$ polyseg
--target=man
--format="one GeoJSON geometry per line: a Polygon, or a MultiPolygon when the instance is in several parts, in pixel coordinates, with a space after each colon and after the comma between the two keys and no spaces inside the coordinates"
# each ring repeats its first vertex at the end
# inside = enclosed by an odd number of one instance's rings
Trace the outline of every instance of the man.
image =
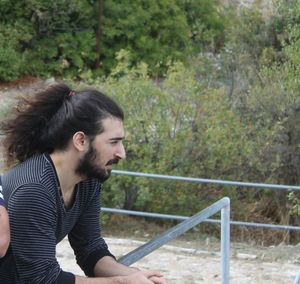
{"type": "Polygon", "coordinates": [[[0,266],[1,264],[1,258],[5,255],[9,245],[10,240],[10,236],[9,221],[7,211],[5,207],[5,203],[3,198],[1,181],[0,179],[0,266]]]}
{"type": "Polygon", "coordinates": [[[30,98],[23,99],[17,108],[14,116],[2,124],[2,130],[5,135],[4,143],[8,164],[19,163],[2,176],[4,198],[7,202],[11,229],[11,248],[5,257],[0,269],[0,283],[74,283],[79,284],[83,283],[166,284],[160,272],[150,270],[142,271],[119,264],[110,252],[105,242],[100,236],[99,218],[101,185],[110,175],[113,165],[125,157],[123,119],[123,111],[112,99],[94,90],[75,92],[63,84],[56,84],[30,98]],[[61,270],[55,256],[56,245],[67,235],[75,254],[77,262],[88,277],[81,277],[61,270]]]}

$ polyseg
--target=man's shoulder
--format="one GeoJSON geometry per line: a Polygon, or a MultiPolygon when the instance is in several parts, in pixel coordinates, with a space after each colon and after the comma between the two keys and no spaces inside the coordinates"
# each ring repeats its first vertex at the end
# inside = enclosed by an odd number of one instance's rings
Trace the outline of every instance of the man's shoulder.
{"type": "Polygon", "coordinates": [[[40,184],[41,186],[46,183],[53,183],[55,179],[55,175],[52,167],[48,160],[42,155],[37,155],[17,165],[6,172],[2,176],[2,180],[4,191],[8,190],[11,191],[22,186],[30,184],[40,184]]]}
{"type": "Polygon", "coordinates": [[[3,174],[4,178],[7,176],[12,175],[20,175],[24,177],[25,178],[29,178],[40,174],[40,173],[45,171],[45,167],[49,166],[50,164],[46,157],[43,155],[36,155],[16,165],[7,171],[3,174]]]}

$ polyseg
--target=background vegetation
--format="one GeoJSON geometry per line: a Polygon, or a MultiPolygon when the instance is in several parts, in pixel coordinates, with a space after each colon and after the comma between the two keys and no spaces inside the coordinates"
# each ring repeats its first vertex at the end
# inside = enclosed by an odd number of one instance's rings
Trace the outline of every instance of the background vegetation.
{"type": "MultiPolygon", "coordinates": [[[[92,85],[115,97],[126,110],[126,138],[127,158],[119,169],[162,174],[268,183],[299,184],[300,174],[299,129],[300,85],[300,6],[299,1],[274,0],[269,9],[265,9],[265,1],[256,1],[247,8],[236,5],[226,5],[216,0],[165,0],[149,1],[143,0],[127,1],[103,0],[100,27],[98,9],[102,1],[54,0],[50,2],[42,0],[16,1],[0,0],[0,81],[11,81],[26,75],[45,77],[53,76],[70,80],[77,83],[92,85]],[[101,42],[97,47],[97,35],[101,26],[101,42]]],[[[233,220],[299,225],[299,196],[295,193],[236,187],[232,188],[128,177],[114,175],[113,179],[105,184],[104,205],[123,208],[190,216],[225,195],[231,198],[233,220]]],[[[291,233],[268,233],[262,230],[240,231],[234,228],[235,239],[259,239],[265,242],[298,242],[300,238],[291,233]]]]}

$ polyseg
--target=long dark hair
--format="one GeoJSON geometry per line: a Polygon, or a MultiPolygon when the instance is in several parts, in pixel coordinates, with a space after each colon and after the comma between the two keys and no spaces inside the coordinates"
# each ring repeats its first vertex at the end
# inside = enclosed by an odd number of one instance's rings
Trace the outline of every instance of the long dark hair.
{"type": "Polygon", "coordinates": [[[110,116],[123,120],[124,116],[123,111],[114,100],[100,92],[93,89],[88,89],[81,91],[73,91],[65,83],[57,83],[37,93],[32,96],[20,98],[19,103],[12,115],[9,119],[1,123],[1,130],[5,137],[3,141],[5,152],[7,165],[11,165],[14,161],[21,162],[36,154],[48,152],[49,153],[56,149],[62,150],[66,148],[71,137],[78,131],[83,131],[92,141],[95,136],[103,131],[102,120],[110,116]]]}

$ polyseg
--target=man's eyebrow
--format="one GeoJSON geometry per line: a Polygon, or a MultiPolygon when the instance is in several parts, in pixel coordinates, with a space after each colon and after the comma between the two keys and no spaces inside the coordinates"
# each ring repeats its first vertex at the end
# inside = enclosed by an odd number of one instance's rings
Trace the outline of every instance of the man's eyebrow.
{"type": "Polygon", "coordinates": [[[124,140],[125,137],[114,137],[109,139],[111,141],[117,141],[124,140]]]}

